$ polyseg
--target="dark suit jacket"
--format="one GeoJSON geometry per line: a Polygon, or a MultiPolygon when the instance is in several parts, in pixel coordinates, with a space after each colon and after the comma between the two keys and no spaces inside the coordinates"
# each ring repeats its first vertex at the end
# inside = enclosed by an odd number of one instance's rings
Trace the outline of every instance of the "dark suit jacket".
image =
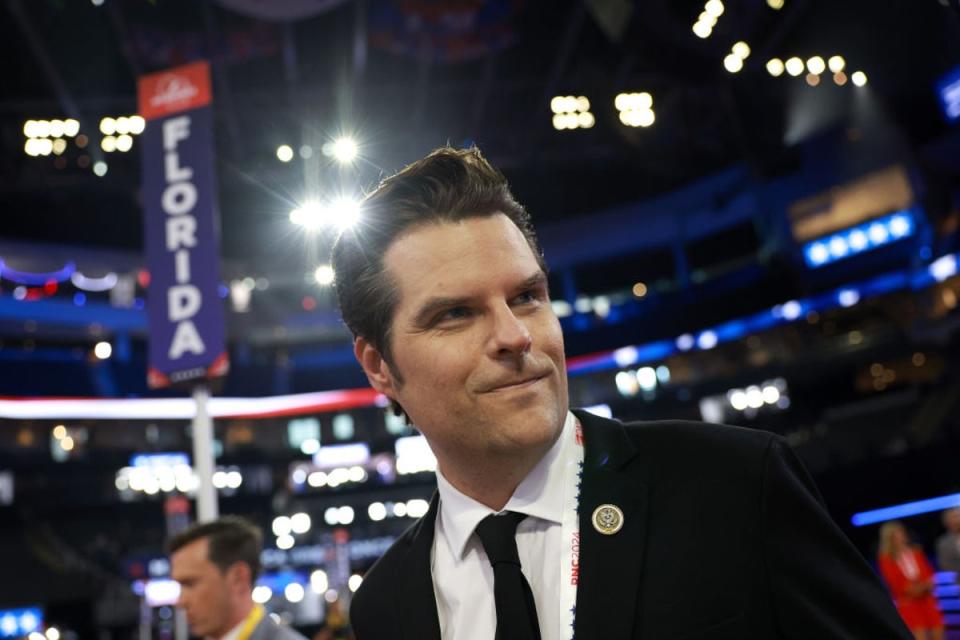
{"type": "MultiPolygon", "coordinates": [[[[871,568],[831,520],[806,470],[781,438],[762,431],[678,421],[626,424],[578,412],[585,436],[585,468],[580,507],[581,553],[576,618],[577,639],[710,640],[784,639],[809,640],[854,639],[879,640],[912,638],[871,568]],[[611,537],[596,532],[590,519],[595,508],[605,503],[617,504],[624,512],[624,527],[611,537]]],[[[429,513],[408,530],[368,572],[352,603],[351,618],[358,640],[428,640],[441,638],[429,563],[438,501],[435,495],[429,513]]]]}

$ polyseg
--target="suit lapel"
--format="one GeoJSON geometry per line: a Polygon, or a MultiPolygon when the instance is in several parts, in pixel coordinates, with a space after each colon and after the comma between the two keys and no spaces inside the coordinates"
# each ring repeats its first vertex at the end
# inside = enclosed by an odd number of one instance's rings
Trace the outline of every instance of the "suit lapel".
{"type": "Polygon", "coordinates": [[[637,451],[621,424],[578,411],[584,432],[585,458],[580,503],[580,566],[575,624],[576,638],[633,638],[636,605],[638,601],[646,535],[648,490],[631,463],[636,464],[637,451]],[[595,529],[592,517],[594,510],[602,504],[612,504],[623,510],[623,529],[612,535],[603,535],[595,529]]]}
{"type": "Polygon", "coordinates": [[[410,640],[440,640],[440,628],[431,570],[431,554],[440,494],[434,493],[428,512],[418,523],[412,533],[407,551],[403,558],[396,580],[399,609],[398,614],[401,624],[401,637],[410,640]]]}

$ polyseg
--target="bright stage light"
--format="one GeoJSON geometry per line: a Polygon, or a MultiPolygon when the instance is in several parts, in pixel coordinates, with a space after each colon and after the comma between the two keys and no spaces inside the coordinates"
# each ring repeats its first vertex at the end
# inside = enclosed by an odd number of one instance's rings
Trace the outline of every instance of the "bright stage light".
{"type": "Polygon", "coordinates": [[[915,235],[915,226],[914,219],[909,210],[903,210],[856,226],[810,242],[804,246],[804,255],[808,266],[815,267],[864,252],[915,235]]]}
{"type": "Polygon", "coordinates": [[[636,376],[640,389],[647,392],[653,391],[657,385],[657,379],[656,370],[651,367],[642,367],[636,372],[636,376]]]}
{"type": "Polygon", "coordinates": [[[145,130],[145,120],[142,116],[136,115],[128,117],[128,126],[130,134],[139,135],[145,130]]]}
{"type": "Polygon", "coordinates": [[[722,0],[709,0],[704,7],[704,11],[708,14],[716,18],[717,18],[723,14],[725,8],[722,0]]]}
{"type": "Polygon", "coordinates": [[[109,342],[101,341],[96,344],[94,348],[94,353],[97,358],[103,360],[110,358],[112,354],[112,347],[109,342]]]}
{"type": "Polygon", "coordinates": [[[747,395],[744,391],[737,389],[728,393],[728,400],[733,408],[738,411],[742,411],[747,408],[748,404],[747,395]]]}
{"type": "Polygon", "coordinates": [[[809,72],[815,75],[820,75],[826,69],[826,65],[822,57],[818,56],[814,56],[807,60],[807,68],[809,72]]]}
{"type": "Polygon", "coordinates": [[[553,113],[552,120],[553,127],[559,131],[568,129],[589,128],[593,127],[595,123],[595,118],[589,110],[590,102],[586,96],[556,96],[551,99],[550,105],[553,113]]]}
{"type": "Polygon", "coordinates": [[[334,282],[335,276],[333,268],[328,263],[317,267],[314,273],[315,281],[322,286],[329,286],[334,282]]]}
{"type": "Polygon", "coordinates": [[[844,70],[845,66],[845,60],[842,56],[834,55],[829,58],[828,63],[828,67],[831,72],[838,73],[844,70]]]}
{"type": "Polygon", "coordinates": [[[293,149],[288,145],[284,144],[277,147],[276,154],[277,158],[282,162],[287,163],[293,159],[294,155],[293,149]]]}
{"type": "Polygon", "coordinates": [[[272,530],[273,534],[279,537],[291,534],[292,528],[291,519],[287,516],[277,516],[272,523],[272,530]]]}
{"type": "Polygon", "coordinates": [[[113,117],[105,117],[101,119],[99,126],[100,131],[105,135],[112,135],[117,132],[116,121],[113,117]]]}
{"type": "Polygon", "coordinates": [[[362,576],[356,574],[352,574],[348,580],[348,587],[351,592],[355,592],[361,585],[363,580],[362,576]]]}
{"type": "Polygon", "coordinates": [[[385,505],[380,502],[373,502],[368,507],[368,515],[371,520],[376,522],[384,520],[387,514],[385,505]]]}
{"type": "Polygon", "coordinates": [[[743,60],[750,56],[751,50],[749,46],[745,41],[739,41],[733,45],[732,49],[732,53],[743,60]]]}
{"type": "Polygon", "coordinates": [[[318,202],[310,201],[292,210],[289,216],[292,223],[303,227],[309,230],[315,230],[319,228],[323,225],[326,211],[318,202]]]}
{"type": "Polygon", "coordinates": [[[96,176],[101,177],[105,176],[108,170],[108,166],[106,162],[101,161],[97,161],[93,166],[93,171],[96,176]]]}
{"type": "Polygon", "coordinates": [[[317,594],[325,593],[328,590],[329,586],[328,576],[325,571],[318,569],[311,573],[310,578],[310,585],[312,590],[317,594]]]}
{"type": "Polygon", "coordinates": [[[298,603],[304,598],[304,590],[303,586],[295,582],[290,582],[284,589],[284,595],[287,600],[292,603],[298,603]]]}
{"type": "Polygon", "coordinates": [[[867,77],[865,73],[861,71],[855,71],[851,76],[851,80],[856,86],[861,87],[865,86],[868,81],[867,77]]]}
{"type": "Polygon", "coordinates": [[[798,57],[790,57],[785,64],[785,68],[788,74],[794,77],[796,77],[803,73],[804,67],[803,61],[798,57]]]}
{"type": "Polygon", "coordinates": [[[358,147],[354,140],[348,137],[342,137],[333,142],[332,153],[335,159],[340,162],[345,164],[350,163],[356,158],[358,151],[358,147]]]}
{"type": "Polygon", "coordinates": [[[736,73],[743,69],[743,60],[735,54],[731,53],[724,58],[724,66],[727,71],[731,73],[736,73]]]}
{"type": "Polygon", "coordinates": [[[699,21],[693,25],[692,29],[695,35],[702,39],[708,38],[712,33],[712,27],[707,23],[699,21]]]}
{"type": "Polygon", "coordinates": [[[348,229],[358,222],[361,214],[359,202],[350,198],[342,197],[331,202],[328,208],[328,216],[330,220],[338,229],[343,230],[348,229]]]}
{"type": "Polygon", "coordinates": [[[291,516],[290,520],[293,533],[303,534],[309,531],[311,527],[311,517],[306,513],[300,512],[291,516]]]}
{"type": "Polygon", "coordinates": [[[128,134],[125,133],[120,135],[116,139],[116,147],[117,151],[124,152],[129,151],[132,147],[133,142],[133,138],[128,134]]]}

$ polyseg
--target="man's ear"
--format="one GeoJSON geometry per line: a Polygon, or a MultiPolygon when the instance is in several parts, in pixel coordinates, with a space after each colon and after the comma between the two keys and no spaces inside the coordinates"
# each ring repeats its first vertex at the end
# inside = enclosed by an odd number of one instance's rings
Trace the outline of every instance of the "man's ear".
{"type": "Polygon", "coordinates": [[[360,336],[354,339],[354,350],[355,356],[363,369],[372,387],[392,400],[396,400],[396,385],[394,377],[391,372],[389,366],[378,350],[368,341],[360,336]]]}
{"type": "Polygon", "coordinates": [[[245,562],[241,561],[237,561],[228,568],[226,574],[227,583],[239,587],[252,588],[253,584],[252,573],[250,566],[245,562]]]}

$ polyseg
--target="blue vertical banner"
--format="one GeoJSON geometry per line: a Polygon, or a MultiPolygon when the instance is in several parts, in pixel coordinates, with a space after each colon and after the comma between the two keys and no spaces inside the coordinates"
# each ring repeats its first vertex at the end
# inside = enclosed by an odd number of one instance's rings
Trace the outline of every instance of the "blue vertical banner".
{"type": "Polygon", "coordinates": [[[209,64],[203,61],[141,77],[138,83],[139,114],[147,121],[141,140],[146,257],[150,280],[148,291],[149,350],[148,385],[153,388],[225,375],[229,367],[225,343],[224,308],[219,293],[219,271],[218,210],[213,156],[214,148],[209,64]]]}

